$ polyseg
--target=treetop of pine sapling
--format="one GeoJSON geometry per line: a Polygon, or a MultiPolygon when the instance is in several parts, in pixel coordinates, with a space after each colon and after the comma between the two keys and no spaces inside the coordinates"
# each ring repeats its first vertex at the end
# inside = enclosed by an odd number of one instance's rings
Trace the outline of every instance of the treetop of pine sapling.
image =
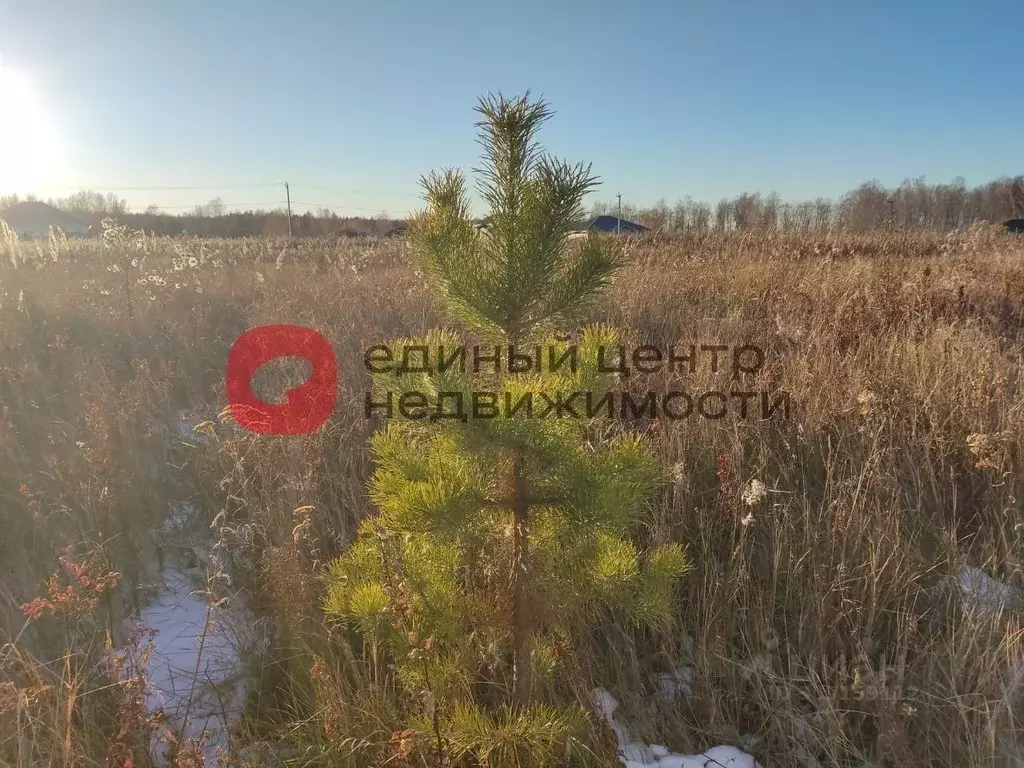
{"type": "Polygon", "coordinates": [[[472,222],[466,180],[457,170],[436,171],[422,179],[428,210],[412,219],[408,236],[420,255],[424,270],[448,309],[465,323],[469,330],[483,337],[517,342],[529,336],[534,329],[581,318],[625,261],[619,246],[592,233],[586,240],[570,242],[566,239],[585,215],[582,203],[585,195],[599,184],[589,164],[571,164],[546,156],[534,138],[539,128],[553,113],[543,101],[531,103],[528,94],[511,100],[498,95],[482,98],[475,110],[485,118],[478,123],[483,153],[477,190],[490,211],[491,223],[485,234],[472,222]]]}

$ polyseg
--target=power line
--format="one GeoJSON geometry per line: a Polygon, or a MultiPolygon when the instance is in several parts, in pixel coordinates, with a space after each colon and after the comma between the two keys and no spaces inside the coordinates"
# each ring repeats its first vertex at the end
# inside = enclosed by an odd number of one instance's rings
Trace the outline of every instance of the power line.
{"type": "Polygon", "coordinates": [[[358,207],[301,201],[292,200],[295,205],[305,205],[320,208],[324,208],[340,210],[349,210],[380,213],[395,213],[405,216],[408,212],[395,209],[358,207]]]}
{"type": "MultiPolygon", "coordinates": [[[[255,206],[277,205],[284,206],[286,202],[278,200],[279,201],[272,201],[245,203],[219,203],[225,208],[251,208],[255,206]]],[[[180,205],[163,205],[152,203],[148,206],[153,206],[162,210],[177,210],[202,208],[204,204],[180,205]]]]}
{"type": "MultiPolygon", "coordinates": [[[[389,213],[404,216],[409,212],[395,209],[373,208],[366,208],[291,200],[291,204],[336,210],[350,210],[375,213],[389,213]]],[[[286,207],[289,203],[283,199],[275,201],[270,201],[243,203],[219,203],[224,208],[253,208],[259,206],[277,206],[286,207]]],[[[158,203],[152,203],[148,205],[163,211],[203,208],[204,204],[178,205],[162,205],[158,203]]]]}
{"type": "Polygon", "coordinates": [[[186,191],[209,190],[220,190],[279,187],[284,182],[274,182],[270,183],[248,184],[233,184],[216,186],[208,185],[186,186],[121,186],[99,185],[83,185],[61,186],[54,187],[55,189],[85,191],[164,191],[179,190],[186,191]]]}
{"type": "Polygon", "coordinates": [[[375,195],[385,197],[409,199],[411,198],[422,199],[422,195],[413,193],[397,193],[383,192],[379,190],[357,189],[352,189],[340,187],[319,185],[299,184],[301,188],[308,189],[339,192],[346,194],[358,194],[375,195]]]}
{"type": "MultiPolygon", "coordinates": [[[[52,188],[57,190],[74,191],[113,192],[147,191],[219,191],[241,189],[271,188],[285,186],[285,181],[261,183],[213,185],[169,185],[163,186],[123,185],[61,185],[52,188]]],[[[413,199],[422,200],[422,195],[410,193],[389,192],[378,190],[351,188],[336,186],[299,184],[298,187],[304,189],[330,191],[348,195],[372,195],[394,199],[413,199]]],[[[337,206],[350,208],[354,210],[382,210],[377,208],[361,208],[350,206],[337,206]]]]}
{"type": "MultiPolygon", "coordinates": [[[[263,188],[280,187],[286,182],[277,182],[212,185],[176,185],[154,186],[126,185],[58,185],[53,189],[81,191],[189,191],[263,188]]],[[[422,195],[414,193],[401,193],[376,190],[323,185],[298,184],[300,188],[339,192],[345,194],[377,195],[383,197],[406,199],[422,199],[422,195]]]]}

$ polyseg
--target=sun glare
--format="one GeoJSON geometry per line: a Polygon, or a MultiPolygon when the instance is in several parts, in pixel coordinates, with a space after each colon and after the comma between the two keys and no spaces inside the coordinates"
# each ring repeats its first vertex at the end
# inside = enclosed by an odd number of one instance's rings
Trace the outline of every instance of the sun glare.
{"type": "Polygon", "coordinates": [[[39,185],[44,184],[55,169],[58,146],[56,138],[40,104],[31,80],[22,73],[0,63],[0,193],[32,193],[39,185]]]}

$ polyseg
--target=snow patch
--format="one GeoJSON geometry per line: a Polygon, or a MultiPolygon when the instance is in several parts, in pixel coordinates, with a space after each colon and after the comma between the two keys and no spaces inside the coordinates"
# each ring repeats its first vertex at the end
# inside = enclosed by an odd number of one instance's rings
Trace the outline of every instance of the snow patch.
{"type": "MultiPolygon", "coordinates": [[[[206,765],[216,765],[217,747],[228,750],[228,726],[240,716],[247,691],[238,649],[252,641],[239,635],[243,628],[252,626],[252,620],[244,606],[228,600],[211,604],[206,596],[196,591],[201,586],[180,570],[169,568],[162,573],[162,593],[141,611],[136,620],[156,632],[146,673],[149,686],[146,703],[147,710],[153,712],[164,711],[166,731],[187,740],[201,739],[206,731],[210,737],[203,748],[206,765]]],[[[168,748],[163,733],[154,735],[151,751],[158,764],[165,762],[168,748]]]]}
{"type": "Polygon", "coordinates": [[[994,615],[1004,610],[1010,610],[1020,605],[1022,601],[1020,591],[1011,586],[988,575],[978,568],[965,566],[958,573],[957,582],[966,605],[988,616],[994,615]]]}
{"type": "Polygon", "coordinates": [[[178,532],[186,530],[196,518],[197,512],[196,506],[190,502],[178,502],[170,505],[170,510],[167,516],[161,525],[160,530],[165,533],[178,532]]]}
{"type": "Polygon", "coordinates": [[[212,408],[203,408],[202,412],[194,411],[181,411],[174,422],[173,431],[176,442],[188,444],[203,444],[212,442],[212,437],[209,431],[207,422],[219,424],[219,416],[212,408]]]}
{"type": "Polygon", "coordinates": [[[671,703],[681,698],[689,698],[693,696],[694,671],[692,667],[681,667],[676,673],[663,673],[658,680],[659,691],[662,699],[671,703]]]}
{"type": "Polygon", "coordinates": [[[598,710],[615,734],[618,746],[620,762],[627,768],[761,768],[760,764],[750,755],[732,746],[716,746],[696,755],[684,755],[670,752],[667,748],[661,745],[647,745],[634,741],[625,727],[613,717],[619,704],[608,691],[602,688],[596,688],[593,693],[595,704],[598,710]]]}

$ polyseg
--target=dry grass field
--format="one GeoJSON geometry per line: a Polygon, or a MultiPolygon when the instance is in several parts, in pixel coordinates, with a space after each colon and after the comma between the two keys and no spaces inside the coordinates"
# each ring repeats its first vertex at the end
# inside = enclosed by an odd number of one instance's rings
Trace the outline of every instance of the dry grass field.
{"type": "MultiPolygon", "coordinates": [[[[1021,766],[1024,699],[1024,394],[1024,240],[981,224],[949,234],[893,232],[705,234],[629,240],[630,265],[593,317],[623,328],[632,344],[755,344],[768,355],[756,386],[782,388],[792,397],[791,417],[663,420],[644,425],[673,481],[652,502],[640,536],[681,543],[693,564],[677,592],[677,628],[659,637],[617,621],[576,640],[564,686],[584,704],[595,685],[608,689],[620,703],[618,714],[638,739],[688,753],[725,743],[742,747],[766,766],[1021,766]],[[687,696],[659,697],[662,676],[682,666],[691,668],[687,696]]],[[[142,604],[168,553],[153,537],[172,504],[189,501],[227,559],[196,560],[214,594],[234,601],[244,592],[265,643],[242,654],[250,685],[225,763],[276,766],[424,765],[398,740],[417,704],[398,696],[387,661],[325,621],[321,608],[324,570],[369,513],[365,349],[390,338],[413,336],[442,322],[402,240],[157,239],[117,229],[101,240],[0,242],[0,766],[145,766],[156,719],[146,711],[142,666],[111,664],[112,651],[133,643],[121,628],[125,617],[142,604]],[[245,329],[268,322],[314,326],[332,341],[339,365],[338,406],[324,429],[303,437],[264,437],[239,430],[224,413],[225,360],[232,341],[245,329]],[[176,431],[183,410],[194,435],[176,431]]],[[[627,386],[647,391],[728,389],[729,373],[700,365],[695,372],[636,375],[627,386]]],[[[593,763],[616,766],[615,741],[594,716],[593,763]]],[[[195,745],[182,740],[172,758],[180,766],[199,766],[195,745]]]]}

